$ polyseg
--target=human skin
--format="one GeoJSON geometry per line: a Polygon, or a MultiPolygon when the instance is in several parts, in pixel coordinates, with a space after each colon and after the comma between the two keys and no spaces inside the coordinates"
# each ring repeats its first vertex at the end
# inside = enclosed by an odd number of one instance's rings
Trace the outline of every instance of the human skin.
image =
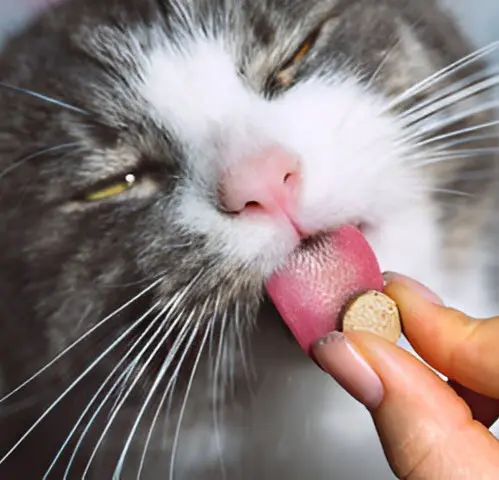
{"type": "Polygon", "coordinates": [[[483,320],[474,319],[460,312],[443,306],[437,296],[412,280],[395,274],[389,274],[385,293],[395,300],[401,312],[404,333],[416,352],[428,365],[448,378],[447,383],[424,363],[403,349],[367,332],[333,333],[317,343],[314,352],[317,362],[352,395],[369,409],[391,468],[398,478],[411,480],[474,479],[499,479],[499,442],[488,429],[499,417],[499,317],[483,320]]]}

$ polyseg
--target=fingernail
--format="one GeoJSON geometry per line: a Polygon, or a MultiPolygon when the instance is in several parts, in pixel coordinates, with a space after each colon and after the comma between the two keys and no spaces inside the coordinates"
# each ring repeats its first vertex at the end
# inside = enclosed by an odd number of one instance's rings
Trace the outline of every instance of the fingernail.
{"type": "Polygon", "coordinates": [[[357,400],[371,410],[375,410],[381,403],[384,395],[384,391],[382,383],[378,376],[365,360],[354,348],[345,336],[339,332],[333,332],[317,342],[314,348],[314,354],[317,361],[325,371],[331,375],[345,390],[357,400]]]}
{"type": "Polygon", "coordinates": [[[400,283],[421,296],[430,302],[437,305],[444,305],[443,301],[440,297],[425,286],[419,282],[413,279],[403,275],[393,272],[386,272],[382,274],[386,285],[391,282],[395,282],[400,283]]]}

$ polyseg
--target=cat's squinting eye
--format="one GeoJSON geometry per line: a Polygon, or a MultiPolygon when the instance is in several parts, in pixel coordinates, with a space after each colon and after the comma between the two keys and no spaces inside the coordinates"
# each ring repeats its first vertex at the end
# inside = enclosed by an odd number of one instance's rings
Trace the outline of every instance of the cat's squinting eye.
{"type": "Polygon", "coordinates": [[[276,72],[275,79],[280,87],[289,87],[294,80],[294,67],[308,55],[314,46],[320,34],[321,29],[318,28],[304,41],[287,61],[280,67],[278,72],[276,72]]]}
{"type": "Polygon", "coordinates": [[[94,190],[90,191],[84,195],[84,200],[88,202],[94,202],[109,199],[115,197],[124,193],[134,187],[136,183],[137,179],[134,174],[128,174],[124,176],[123,181],[117,181],[109,184],[101,188],[94,190]]]}

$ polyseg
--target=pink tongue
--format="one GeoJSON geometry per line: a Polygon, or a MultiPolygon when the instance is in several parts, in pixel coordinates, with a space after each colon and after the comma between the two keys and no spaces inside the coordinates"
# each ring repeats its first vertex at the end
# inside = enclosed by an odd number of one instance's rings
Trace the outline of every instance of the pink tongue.
{"type": "Polygon", "coordinates": [[[339,317],[344,306],[353,296],[367,290],[383,290],[383,280],[377,260],[371,248],[361,233],[353,226],[345,226],[332,233],[316,244],[301,248],[291,255],[287,265],[272,276],[267,284],[267,291],[280,314],[305,352],[309,354],[312,346],[315,341],[330,332],[340,328],[339,317]]]}

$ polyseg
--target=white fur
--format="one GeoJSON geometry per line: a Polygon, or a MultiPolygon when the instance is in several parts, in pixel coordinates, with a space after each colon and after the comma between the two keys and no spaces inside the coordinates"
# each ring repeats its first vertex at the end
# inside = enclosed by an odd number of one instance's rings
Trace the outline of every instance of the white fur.
{"type": "Polygon", "coordinates": [[[267,274],[276,268],[296,245],[296,237],[289,227],[275,224],[273,220],[263,218],[256,220],[223,217],[206,197],[205,185],[214,182],[221,170],[230,164],[242,161],[260,147],[277,144],[300,156],[302,162],[303,180],[300,207],[300,220],[307,230],[327,230],[345,223],[363,220],[377,226],[372,237],[383,267],[394,268],[420,277],[434,266],[423,262],[422,258],[432,258],[432,240],[435,236],[432,212],[412,207],[413,202],[422,201],[417,193],[420,180],[409,167],[406,160],[411,151],[401,140],[402,132],[397,119],[381,114],[385,100],[366,90],[354,77],[343,74],[327,80],[315,79],[299,85],[276,100],[267,101],[248,88],[237,74],[234,61],[223,41],[201,38],[186,46],[187,55],[161,45],[149,55],[141,92],[150,106],[153,117],[175,132],[188,151],[192,181],[182,189],[178,202],[177,220],[188,231],[208,234],[229,259],[235,257],[267,274]],[[409,211],[419,212],[416,236],[407,235],[409,211]],[[393,259],[396,251],[422,253],[416,257],[393,259]],[[422,249],[421,237],[428,238],[422,249]]]}

